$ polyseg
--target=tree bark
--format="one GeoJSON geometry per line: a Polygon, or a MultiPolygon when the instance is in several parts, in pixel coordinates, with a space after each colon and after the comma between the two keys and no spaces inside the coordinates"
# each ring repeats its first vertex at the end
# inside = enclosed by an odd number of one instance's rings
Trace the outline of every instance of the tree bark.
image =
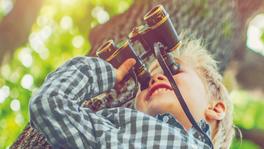
{"type": "MultiPolygon", "coordinates": [[[[241,132],[242,138],[243,139],[249,140],[253,142],[259,146],[260,148],[264,148],[264,141],[263,143],[264,135],[264,131],[259,129],[249,129],[239,128],[238,127],[239,131],[237,130],[236,134],[236,138],[239,139],[241,139],[241,136],[237,135],[241,132]]],[[[243,142],[242,143],[243,145],[243,142]]]]}
{"type": "MultiPolygon", "coordinates": [[[[116,42],[126,37],[133,27],[137,26],[143,23],[143,15],[154,6],[157,4],[163,4],[168,12],[176,28],[179,33],[185,30],[188,30],[192,32],[189,36],[194,36],[203,39],[208,50],[215,55],[216,59],[220,61],[220,71],[223,71],[226,67],[230,58],[236,50],[244,50],[247,21],[255,12],[259,11],[261,4],[263,5],[263,0],[251,0],[249,9],[246,4],[250,3],[245,0],[234,0],[236,1],[228,0],[194,0],[186,2],[185,0],[143,0],[145,1],[136,0],[132,6],[127,11],[120,15],[114,17],[106,23],[98,26],[93,29],[90,34],[90,39],[92,46],[91,52],[86,55],[94,56],[97,48],[105,41],[109,39],[114,39],[116,42]]],[[[50,148],[50,146],[42,135],[28,125],[11,148],[50,148]]],[[[113,106],[98,100],[94,100],[85,102],[86,106],[91,108],[95,111],[105,107],[109,107],[113,106]]],[[[128,106],[132,104],[130,102],[126,105],[116,105],[119,106],[128,106]]]]}
{"type": "Polygon", "coordinates": [[[236,64],[235,68],[233,68],[236,74],[235,78],[241,88],[248,90],[259,91],[263,93],[264,91],[264,81],[262,75],[264,72],[264,68],[262,65],[264,62],[264,56],[259,54],[252,51],[246,47],[246,30],[250,20],[256,15],[260,13],[264,13],[264,2],[263,0],[251,1],[243,0],[239,0],[235,3],[237,4],[236,8],[237,12],[238,20],[240,24],[237,29],[238,29],[238,43],[239,44],[235,45],[235,50],[231,59],[232,63],[236,63],[236,64]]]}
{"type": "Polygon", "coordinates": [[[3,19],[0,23],[0,64],[2,63],[4,58],[9,57],[10,57],[15,50],[17,48],[26,42],[31,31],[31,28],[36,19],[38,15],[38,13],[42,5],[43,0],[16,0],[13,8],[9,14],[3,18],[3,19]]]}
{"type": "Polygon", "coordinates": [[[252,91],[256,90],[262,92],[263,96],[264,90],[264,81],[263,77],[264,69],[263,65],[264,63],[264,57],[261,55],[251,50],[247,50],[244,55],[243,57],[243,61],[235,61],[237,69],[236,72],[236,78],[239,83],[239,86],[241,86],[241,88],[248,90],[252,90],[252,91]]]}

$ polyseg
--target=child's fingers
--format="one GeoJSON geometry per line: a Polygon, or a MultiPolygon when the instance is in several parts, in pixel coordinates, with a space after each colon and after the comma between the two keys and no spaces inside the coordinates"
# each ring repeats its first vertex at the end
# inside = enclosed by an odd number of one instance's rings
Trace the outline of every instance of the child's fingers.
{"type": "Polygon", "coordinates": [[[136,62],[136,60],[132,58],[127,59],[123,64],[121,64],[117,70],[117,74],[116,78],[117,77],[116,79],[117,83],[123,80],[124,77],[128,74],[129,70],[133,67],[136,62]]]}

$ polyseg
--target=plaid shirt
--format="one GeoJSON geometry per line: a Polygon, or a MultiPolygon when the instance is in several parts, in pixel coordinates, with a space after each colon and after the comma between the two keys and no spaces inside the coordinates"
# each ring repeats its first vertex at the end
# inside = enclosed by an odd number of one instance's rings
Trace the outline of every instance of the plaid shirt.
{"type": "MultiPolygon", "coordinates": [[[[167,113],[154,117],[132,109],[126,108],[115,108],[105,109],[95,112],[88,108],[82,106],[84,99],[88,99],[113,88],[115,83],[115,73],[112,66],[108,63],[98,58],[84,57],[77,57],[65,63],[54,72],[48,75],[44,83],[38,92],[30,99],[30,111],[31,125],[44,134],[50,144],[55,148],[70,148],[68,149],[82,148],[141,148],[209,148],[208,144],[199,132],[192,128],[186,132],[181,124],[171,115],[167,113]]],[[[210,135],[209,125],[200,120],[199,124],[206,133],[210,135]]]]}

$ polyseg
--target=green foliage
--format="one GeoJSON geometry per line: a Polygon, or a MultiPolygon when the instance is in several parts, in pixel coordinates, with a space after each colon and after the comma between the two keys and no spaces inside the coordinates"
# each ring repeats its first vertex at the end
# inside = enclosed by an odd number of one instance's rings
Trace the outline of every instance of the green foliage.
{"type": "Polygon", "coordinates": [[[264,31],[262,31],[261,39],[264,44],[264,31]]]}
{"type": "MultiPolygon", "coordinates": [[[[30,97],[33,95],[40,86],[48,73],[55,70],[56,68],[67,60],[75,56],[84,55],[89,52],[90,46],[87,38],[90,31],[93,27],[110,19],[111,16],[118,14],[126,10],[132,2],[132,0],[126,0],[122,1],[114,0],[92,0],[94,1],[86,0],[60,0],[56,1],[50,0],[46,0],[35,23],[32,28],[32,31],[28,39],[28,43],[17,49],[12,59],[8,64],[4,64],[1,68],[0,79],[0,148],[6,148],[13,143],[29,121],[28,105],[30,97]]],[[[0,20],[6,13],[0,6],[0,20]]],[[[9,0],[3,0],[7,1],[13,2],[9,0]]]]}
{"type": "MultiPolygon", "coordinates": [[[[240,127],[246,129],[251,129],[255,128],[264,131],[264,125],[263,127],[264,119],[264,110],[263,112],[264,104],[264,100],[260,97],[256,96],[258,97],[252,95],[246,91],[240,90],[236,90],[232,92],[231,93],[231,98],[234,104],[234,124],[238,127],[240,127]]],[[[235,149],[239,148],[240,149],[248,149],[248,148],[252,149],[256,149],[260,148],[260,147],[249,141],[245,140],[239,140],[235,139],[233,143],[231,148],[235,149]]]]}
{"type": "Polygon", "coordinates": [[[264,125],[263,127],[264,121],[264,110],[263,112],[264,104],[264,100],[259,97],[255,97],[249,94],[248,92],[244,91],[235,91],[231,93],[231,96],[233,100],[234,104],[234,110],[235,108],[234,115],[234,123],[238,126],[247,129],[256,128],[264,130],[264,125]]]}
{"type": "Polygon", "coordinates": [[[232,143],[231,149],[259,149],[261,148],[250,141],[244,140],[239,140],[235,139],[233,142],[233,145],[232,143]]]}

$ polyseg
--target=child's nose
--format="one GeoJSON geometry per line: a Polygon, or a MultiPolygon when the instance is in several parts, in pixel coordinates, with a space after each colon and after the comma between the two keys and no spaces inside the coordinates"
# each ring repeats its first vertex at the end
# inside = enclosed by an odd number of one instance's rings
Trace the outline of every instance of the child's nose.
{"type": "Polygon", "coordinates": [[[153,85],[155,83],[164,81],[168,81],[165,75],[161,74],[157,74],[153,75],[149,83],[149,86],[153,85]]]}

